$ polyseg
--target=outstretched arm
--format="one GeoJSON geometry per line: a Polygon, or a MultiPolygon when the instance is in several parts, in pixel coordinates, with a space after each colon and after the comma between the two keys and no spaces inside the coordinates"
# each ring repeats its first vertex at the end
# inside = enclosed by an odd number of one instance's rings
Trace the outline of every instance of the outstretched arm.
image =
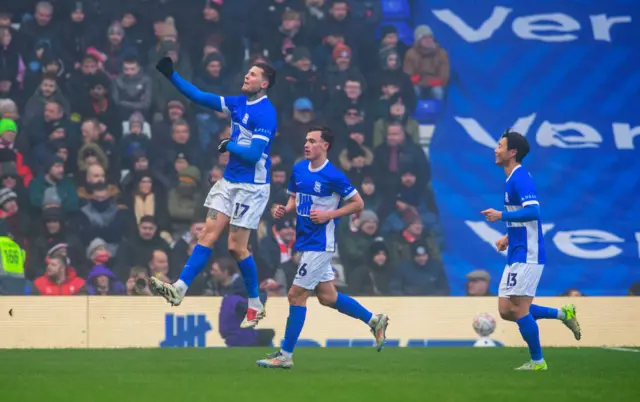
{"type": "Polygon", "coordinates": [[[259,138],[254,137],[251,142],[250,146],[245,146],[229,141],[226,145],[226,150],[235,155],[239,157],[245,161],[253,164],[257,163],[261,158],[268,143],[269,142],[259,138]]]}
{"type": "Polygon", "coordinates": [[[536,220],[540,218],[540,212],[539,205],[535,204],[531,204],[524,207],[524,208],[514,211],[503,211],[501,220],[508,222],[526,222],[536,220]]]}
{"type": "Polygon", "coordinates": [[[222,103],[222,99],[220,96],[211,93],[203,92],[180,76],[177,72],[173,72],[169,78],[169,79],[182,94],[192,101],[200,105],[211,108],[222,113],[223,110],[222,103]]]}

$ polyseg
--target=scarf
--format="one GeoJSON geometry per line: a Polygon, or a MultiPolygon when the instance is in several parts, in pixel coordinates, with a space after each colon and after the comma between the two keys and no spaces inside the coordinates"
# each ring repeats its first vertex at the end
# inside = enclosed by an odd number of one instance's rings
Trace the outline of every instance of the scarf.
{"type": "Polygon", "coordinates": [[[148,215],[155,216],[155,196],[152,192],[146,196],[136,195],[134,199],[134,210],[137,222],[139,224],[142,217],[148,215]]]}
{"type": "Polygon", "coordinates": [[[274,229],[274,236],[278,244],[280,253],[280,263],[285,263],[291,260],[292,254],[292,250],[295,240],[288,243],[288,244],[284,242],[274,229]]]}

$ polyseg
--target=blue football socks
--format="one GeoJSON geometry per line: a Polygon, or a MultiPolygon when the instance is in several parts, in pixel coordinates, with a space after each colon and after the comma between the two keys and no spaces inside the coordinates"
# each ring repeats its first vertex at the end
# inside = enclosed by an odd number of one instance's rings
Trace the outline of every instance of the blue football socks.
{"type": "Polygon", "coordinates": [[[539,336],[539,328],[535,319],[530,313],[516,321],[519,327],[521,335],[528,345],[531,357],[531,359],[537,363],[541,362],[543,359],[541,346],[539,336]]]}
{"type": "Polygon", "coordinates": [[[540,306],[533,304],[530,307],[530,314],[536,319],[559,319],[559,314],[558,309],[548,307],[540,306]]]}
{"type": "Polygon", "coordinates": [[[249,299],[257,299],[259,296],[258,278],[257,267],[252,255],[248,255],[250,256],[245,259],[237,262],[239,268],[242,275],[243,280],[249,299]]]}
{"type": "Polygon", "coordinates": [[[189,257],[187,262],[182,271],[180,275],[180,280],[183,281],[186,286],[190,286],[195,277],[200,273],[207,263],[211,255],[213,249],[197,244],[194,248],[192,253],[189,257]]]}
{"type": "Polygon", "coordinates": [[[290,306],[289,309],[289,318],[288,316],[285,332],[285,337],[282,343],[281,350],[289,354],[292,354],[301,332],[304,325],[307,310],[307,306],[290,306]]]}
{"type": "Polygon", "coordinates": [[[369,311],[354,299],[349,296],[339,293],[334,307],[340,312],[344,314],[354,318],[359,319],[368,325],[372,317],[372,313],[369,311]]]}

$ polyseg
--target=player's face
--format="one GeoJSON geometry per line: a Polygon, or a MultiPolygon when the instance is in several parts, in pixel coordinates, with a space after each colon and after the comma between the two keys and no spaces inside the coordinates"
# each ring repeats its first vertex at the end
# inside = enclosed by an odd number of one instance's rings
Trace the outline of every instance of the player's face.
{"type": "Polygon", "coordinates": [[[244,77],[244,82],[242,88],[242,92],[248,94],[254,94],[268,87],[268,83],[263,77],[263,71],[259,67],[253,66],[244,77]]]}
{"type": "Polygon", "coordinates": [[[508,149],[507,138],[501,138],[497,146],[494,151],[495,155],[495,163],[500,166],[503,166],[508,163],[510,159],[514,158],[516,151],[508,149]]]}
{"type": "Polygon", "coordinates": [[[328,149],[328,143],[322,139],[320,131],[312,131],[307,134],[304,153],[305,153],[305,158],[309,160],[313,160],[325,155],[328,149]]]}

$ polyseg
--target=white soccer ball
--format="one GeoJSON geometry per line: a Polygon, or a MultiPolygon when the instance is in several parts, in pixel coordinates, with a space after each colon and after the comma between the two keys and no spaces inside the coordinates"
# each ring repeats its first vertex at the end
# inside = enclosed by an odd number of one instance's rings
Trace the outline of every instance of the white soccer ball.
{"type": "Polygon", "coordinates": [[[473,327],[476,333],[482,337],[487,337],[495,331],[496,326],[496,322],[494,318],[490,314],[486,313],[481,313],[476,316],[473,321],[473,327]]]}

